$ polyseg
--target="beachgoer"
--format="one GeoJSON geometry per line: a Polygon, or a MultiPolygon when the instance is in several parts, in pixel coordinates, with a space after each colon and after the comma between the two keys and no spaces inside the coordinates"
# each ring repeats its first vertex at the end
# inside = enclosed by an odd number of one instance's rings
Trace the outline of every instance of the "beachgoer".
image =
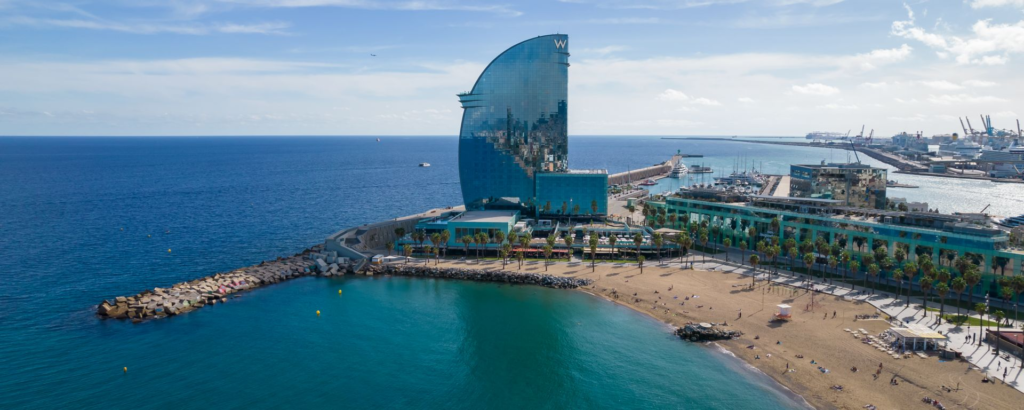
{"type": "Polygon", "coordinates": [[[836,316],[836,313],[838,312],[834,311],[832,317],[833,318],[837,317],[836,316]]]}

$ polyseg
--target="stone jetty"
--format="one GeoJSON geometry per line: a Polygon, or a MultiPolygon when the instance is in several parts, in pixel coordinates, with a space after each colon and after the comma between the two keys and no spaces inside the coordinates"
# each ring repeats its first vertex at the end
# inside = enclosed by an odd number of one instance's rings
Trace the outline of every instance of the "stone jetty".
{"type": "Polygon", "coordinates": [[[731,339],[742,336],[742,332],[731,330],[724,330],[707,323],[689,323],[679,328],[674,332],[681,338],[692,342],[724,340],[731,339]]]}
{"type": "Polygon", "coordinates": [[[592,284],[593,280],[567,277],[558,277],[544,274],[532,273],[520,273],[509,271],[503,271],[455,268],[394,264],[394,265],[372,266],[367,273],[378,275],[406,276],[494,282],[535,285],[552,288],[563,289],[573,289],[592,284]]]}
{"type": "Polygon", "coordinates": [[[352,266],[349,260],[331,252],[323,252],[321,244],[293,256],[270,261],[265,261],[260,264],[173,285],[166,288],[156,288],[144,291],[134,296],[120,296],[110,300],[104,300],[97,307],[98,316],[105,318],[128,319],[138,322],[145,319],[172,316],[221,302],[233,294],[266,285],[305,276],[339,276],[351,271],[352,266]]]}

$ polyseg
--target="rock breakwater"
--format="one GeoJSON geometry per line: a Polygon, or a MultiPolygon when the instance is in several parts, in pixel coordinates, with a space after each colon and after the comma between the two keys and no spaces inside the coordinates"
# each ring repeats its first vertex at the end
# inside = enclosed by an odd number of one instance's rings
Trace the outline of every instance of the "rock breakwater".
{"type": "Polygon", "coordinates": [[[720,329],[712,325],[705,323],[689,323],[679,328],[674,332],[681,338],[692,342],[726,340],[742,336],[742,332],[738,331],[720,329]]]}
{"type": "Polygon", "coordinates": [[[423,266],[389,265],[374,266],[369,269],[371,273],[378,275],[386,275],[451,279],[508,283],[513,284],[528,284],[560,289],[573,289],[592,284],[593,280],[567,277],[558,277],[544,274],[508,272],[504,271],[423,266]]]}
{"type": "Polygon", "coordinates": [[[342,275],[350,270],[348,261],[331,254],[318,253],[321,249],[319,245],[292,256],[270,261],[264,261],[259,264],[186,282],[175,284],[167,288],[156,288],[144,291],[134,296],[119,296],[112,300],[104,300],[97,307],[97,314],[102,318],[129,319],[137,322],[145,319],[172,316],[224,301],[231,295],[239,292],[304,276],[329,276],[342,275]]]}

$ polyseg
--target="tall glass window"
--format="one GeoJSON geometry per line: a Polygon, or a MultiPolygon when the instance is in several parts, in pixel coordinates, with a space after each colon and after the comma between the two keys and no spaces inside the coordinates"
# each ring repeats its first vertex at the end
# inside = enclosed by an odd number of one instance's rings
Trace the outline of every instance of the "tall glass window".
{"type": "Polygon", "coordinates": [[[480,76],[470,92],[458,94],[464,111],[459,143],[459,166],[461,186],[465,204],[469,209],[478,208],[487,202],[504,197],[514,197],[525,203],[535,198],[535,180],[537,172],[561,172],[567,170],[567,109],[568,35],[547,35],[524,41],[508,49],[492,61],[480,76]]]}

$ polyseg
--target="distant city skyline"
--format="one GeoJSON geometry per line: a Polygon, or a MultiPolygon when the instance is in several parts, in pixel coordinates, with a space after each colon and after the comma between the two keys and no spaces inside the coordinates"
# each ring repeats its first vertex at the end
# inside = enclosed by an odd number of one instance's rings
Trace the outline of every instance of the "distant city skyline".
{"type": "Polygon", "coordinates": [[[0,135],[458,135],[462,113],[456,94],[467,90],[494,55],[527,37],[566,32],[570,34],[568,135],[803,135],[811,131],[858,132],[862,124],[884,138],[898,132],[949,133],[959,131],[958,116],[967,116],[978,129],[979,114],[991,115],[995,128],[1015,128],[1014,120],[1024,112],[1019,95],[1024,88],[1024,0],[909,1],[905,3],[877,0],[577,0],[516,2],[444,0],[398,1],[344,0],[228,0],[50,1],[0,0],[0,135]]]}

